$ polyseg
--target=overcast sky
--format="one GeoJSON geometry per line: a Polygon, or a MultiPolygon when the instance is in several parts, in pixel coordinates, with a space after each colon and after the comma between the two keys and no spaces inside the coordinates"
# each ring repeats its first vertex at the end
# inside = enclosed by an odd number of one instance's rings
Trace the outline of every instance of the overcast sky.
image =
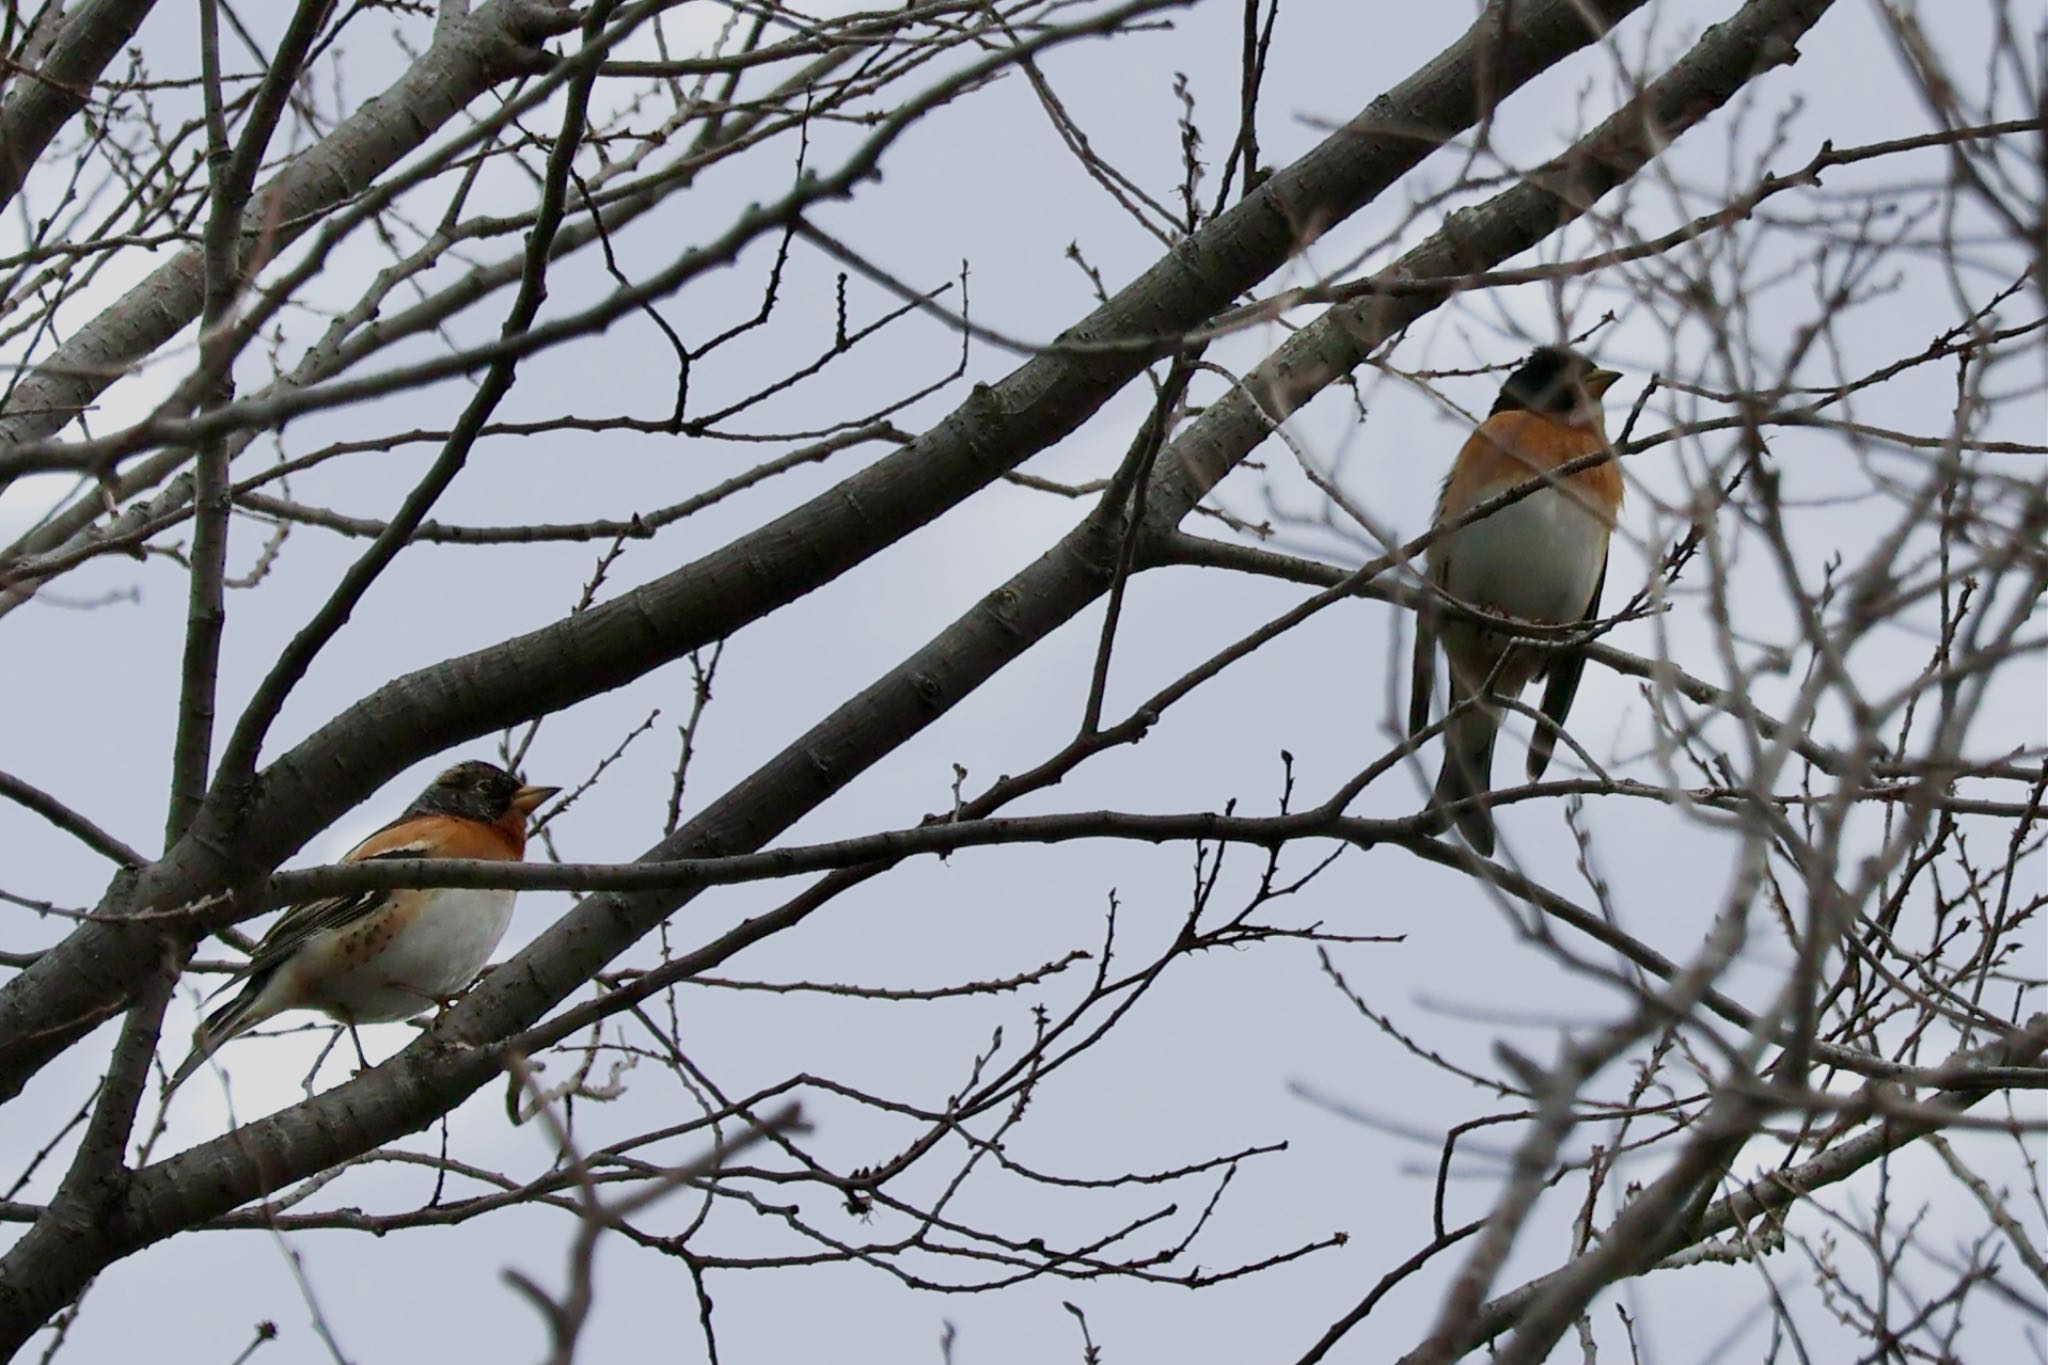
{"type": "MultiPolygon", "coordinates": [[[[725,1360],[937,1360],[945,1322],[968,1365],[1079,1358],[1074,1302],[1109,1360],[1290,1361],[1427,1236],[1438,1136],[1452,1122],[1520,1107],[1414,1059],[1345,1001],[1301,942],[1182,960],[1107,1041],[1045,1087],[1008,1149],[1022,1163],[1080,1178],[1181,1165],[1264,1143],[1289,1145],[1242,1168],[1189,1259],[1220,1268],[1344,1231],[1349,1244],[1207,1291],[1045,1279],[989,1295],[921,1295],[865,1267],[713,1277],[725,1360]],[[1308,1101],[1303,1090],[1356,1107],[1375,1127],[1308,1101]]],[[[258,1360],[321,1360],[302,1281],[352,1362],[537,1356],[541,1325],[499,1278],[507,1266],[557,1284],[573,1223],[558,1212],[509,1210],[458,1228],[394,1235],[190,1235],[116,1265],[95,1285],[64,1359],[230,1361],[262,1318],[285,1332],[258,1360]]],[[[1070,241],[1115,289],[1159,253],[1064,153],[1022,79],[1007,76],[929,120],[889,154],[883,179],[817,221],[910,282],[933,287],[969,266],[974,317],[1010,337],[1050,339],[1091,305],[1070,241]]],[[[909,863],[726,966],[731,977],[917,987],[1002,976],[1096,946],[1112,893],[1131,962],[1179,929],[1195,872],[1189,848],[1096,843],[980,851],[909,863]]],[[[729,642],[702,730],[686,810],[724,790],[1043,551],[1086,505],[1004,484],[729,642]]],[[[1108,754],[1015,811],[1274,809],[1285,749],[1311,802],[1380,753],[1404,704],[1406,621],[1385,605],[1360,601],[1327,612],[1177,707],[1143,745],[1108,754]]],[[[184,616],[182,569],[115,557],[64,580],[53,598],[5,620],[12,722],[0,732],[0,766],[43,784],[146,852],[159,846],[184,616]],[[88,613],[60,602],[133,593],[88,613]]],[[[1497,1039],[1547,1060],[1564,1026],[1610,1018],[1625,998],[1560,968],[1472,884],[1393,850],[1347,854],[1278,918],[1401,941],[1332,950],[1352,987],[1459,1065],[1490,1074],[1497,1039]]],[[[802,1071],[938,1106],[1001,1028],[1013,1052],[1039,1002],[1056,1008],[1085,988],[1086,965],[1021,994],[912,1005],[686,989],[678,1002],[689,1055],[733,1095],[802,1071]]],[[[409,549],[297,691],[274,732],[275,754],[390,677],[556,619],[574,603],[599,546],[409,549]],[[430,616],[423,594],[461,594],[464,610],[430,616]]],[[[1087,612],[777,842],[798,843],[905,826],[950,804],[958,764],[971,792],[1060,748],[1079,721],[1101,610],[1087,612]]],[[[1162,31],[1058,50],[1043,66],[1100,151],[1164,199],[1178,174],[1174,72],[1187,73],[1214,170],[1228,140],[1237,88],[1238,6],[1208,0],[1162,31]]],[[[435,514],[447,522],[571,521],[667,505],[747,468],[764,450],[611,432],[487,440],[435,514]]],[[[1475,6],[1291,0],[1282,9],[1263,101],[1262,160],[1284,165],[1458,34],[1475,6]]],[[[657,707],[661,719],[553,830],[564,860],[632,859],[656,841],[691,682],[679,664],[547,720],[525,764],[531,781],[574,784],[657,707]]],[[[1300,445],[1386,528],[1419,533],[1464,419],[1402,381],[1366,374],[1362,426],[1350,394],[1329,392],[1289,424],[1300,445]]],[[[1749,146],[1795,101],[1778,169],[1818,148],[1923,132],[1926,120],[1865,2],[1841,0],[1790,66],[1757,83],[1749,146]]],[[[1729,840],[1666,806],[1611,798],[1588,805],[1596,861],[1624,928],[1674,958],[1693,952],[1727,885],[1729,840]]],[[[1108,697],[1111,717],[1304,595],[1296,586],[1174,569],[1134,584],[1108,697]]],[[[1619,70],[1673,55],[1734,5],[1663,4],[1514,95],[1495,129],[1502,154],[1529,165],[1613,107],[1619,70]]],[[[1760,1359],[1769,1324],[1754,1266],[1651,1275],[1623,1293],[1648,1362],[1760,1359]]],[[[652,327],[636,319],[525,364],[502,417],[668,409],[674,362],[652,327]]],[[[701,1358],[694,1296],[678,1264],[608,1241],[585,1360],[701,1358]]],[[[955,1211],[1025,1237],[1081,1241],[1170,1202],[1179,1210],[1136,1244],[1175,1241],[1216,1183],[1053,1194],[978,1175],[955,1211]]],[[[231,595],[222,689],[230,713],[362,543],[298,528],[262,590],[231,595]]],[[[910,319],[765,410],[760,427],[801,428],[944,375],[959,341],[936,321],[910,319]]],[[[606,596],[711,551],[882,453],[867,447],[783,477],[625,550],[606,596]]],[[[1615,423],[1658,368],[1719,382],[1701,338],[1600,287],[1566,291],[1576,328],[1620,310],[1588,347],[1626,377],[1607,397],[1615,423]]],[[[1533,287],[1466,302],[1425,319],[1393,358],[1407,369],[1500,363],[1553,333],[1549,302],[1533,287]]],[[[776,327],[706,363],[692,388],[739,392],[831,338],[833,264],[799,250],[776,327]]],[[[649,271],[787,180],[787,160],[736,161],[619,235],[620,253],[649,271]]],[[[1638,588],[1708,445],[1636,459],[1607,599],[1638,588]]],[[[1850,372],[1917,348],[1958,316],[1947,279],[1902,257],[1903,274],[1848,338],[1850,372]]],[[[14,807],[0,804],[6,890],[77,906],[97,899],[106,869],[14,807]]],[[[1629,228],[1648,235],[1713,205],[1729,181],[1728,115],[1690,134],[1667,164],[1684,204],[1652,175],[1635,189],[1629,228]]],[[[91,1091],[106,1045],[98,1038],[48,1068],[0,1129],[0,1170],[17,1170],[91,1091]]],[[[293,480],[294,497],[364,515],[385,515],[436,447],[416,445],[293,480]]],[[[508,1127],[497,1085],[453,1116],[449,1150],[475,1165],[531,1176],[556,1156],[541,1126],[508,1127]]],[[[292,1104],[323,1031],[229,1048],[233,1114],[244,1120],[292,1104]]],[[[1572,729],[1601,758],[1640,759],[1651,733],[1635,682],[1589,670],[1572,729]]],[[[1102,478],[1121,455],[1147,396],[1137,384],[1027,469],[1053,479],[1102,478]]],[[[1416,241],[1441,215],[1402,228],[1409,202],[1456,172],[1442,155],[1313,249],[1303,279],[1396,231],[1416,241]]],[[[1454,1254],[1389,1298],[1334,1358],[1386,1361],[1425,1333],[1454,1254]]],[[[1586,891],[1555,801],[1501,814],[1504,849],[1547,885],[1586,891]]],[[[666,310],[693,341],[752,309],[768,254],[757,248],[666,310]]],[[[849,1164],[888,1153],[907,1131],[825,1097],[805,1098],[816,1150],[849,1164]]],[[[1289,452],[1271,441],[1219,498],[1248,520],[1313,503],[1289,452]]],[[[1977,749],[2043,743],[2048,682],[2038,657],[1994,695],[1977,749]]],[[[493,754],[484,740],[410,771],[302,851],[300,863],[329,861],[393,814],[446,761],[493,754]]],[[[1862,481],[1837,437],[1783,432],[1774,441],[1792,498],[1862,481]]],[[[1859,419],[1924,432],[1945,429],[1950,372],[1890,384],[1861,400],[1859,419]]],[[[1893,1164],[1894,1194],[1926,1184],[1929,1243],[1967,1240],[1983,1221],[1921,1151],[1893,1164]]],[[[1624,626],[1614,643],[1716,676],[1696,599],[1679,598],[1663,627],[1624,626]]],[[[579,1115],[595,1135],[689,1118],[696,1102],[650,1065],[614,1112],[579,1115]]],[[[1801,512],[1811,565],[1882,535],[1890,509],[1858,503],[1801,512]]],[[[699,897],[670,926],[677,944],[697,943],[792,892],[773,882],[699,897]]],[[[1566,1258],[1573,1197],[1546,1202],[1497,1282],[1508,1288],[1566,1258]]],[[[160,1154],[214,1137],[230,1122],[221,1079],[203,1073],[174,1104],[160,1154]]],[[[1508,1129],[1465,1142],[1447,1212],[1458,1223],[1489,1208],[1508,1129]]],[[[335,1204],[401,1208],[432,1186],[430,1172],[376,1166],[338,1184],[335,1204]]],[[[469,392],[457,382],[383,402],[374,430],[446,426],[469,392]]],[[[140,38],[159,76],[197,67],[188,18],[163,4],[140,38]]],[[[141,414],[188,363],[184,353],[107,395],[96,431],[141,414]]],[[[2024,1359],[2018,1320],[1987,1316],[1963,1338],[1972,1362],[2024,1359]]],[[[9,538],[70,486],[52,476],[0,497],[0,537],[9,538]]],[[[280,447],[294,455],[351,433],[358,414],[345,408],[293,422],[280,447]]],[[[788,1236],[726,1208],[719,1251],[792,1249],[788,1236]]],[[[361,99],[398,70],[365,30],[345,85],[361,99]]],[[[503,958],[565,910],[567,896],[524,894],[503,958]]],[[[369,240],[338,257],[323,298],[342,304],[380,257],[369,240]]],[[[1406,814],[1422,799],[1421,771],[1375,785],[1360,813],[1406,814]]],[[[602,261],[578,257],[550,281],[555,308],[603,286],[602,261]]],[[[1735,979],[1762,994],[1787,966],[1782,939],[1762,939],[1735,979]]],[[[1977,4],[1941,8],[1966,70],[1982,50],[1977,4]]],[[[807,1192],[804,1213],[848,1238],[887,1231],[807,1192]]],[[[1230,339],[1213,357],[1243,369],[1285,337],[1277,326],[1230,339]]],[[[5,949],[54,942],[65,926],[10,911],[5,949]]],[[[1218,902],[1250,893],[1261,857],[1230,851],[1218,902]]],[[[2000,418],[2016,440],[2048,430],[2038,392],[2000,418]]],[[[1788,1300],[1815,1293],[1797,1250],[1769,1266],[1788,1300]]],[[[1796,325],[1812,307],[1803,281],[1757,302],[1796,325]]],[[[958,384],[895,419],[920,431],[965,396],[958,384]]],[[[470,209],[525,207],[531,186],[507,175],[470,209]]],[[[1497,377],[1445,380],[1451,399],[1483,413],[1497,377]]],[[[976,342],[967,377],[995,381],[1016,358],[976,342]]],[[[1360,549],[1302,529],[1285,543],[1354,562],[1360,549]]],[[[1925,643],[1902,636],[1872,670],[1917,668],[1925,643]]],[[[1785,633],[1785,603],[1759,590],[1757,634],[1785,633]]],[[[810,154],[826,166],[861,130],[824,129],[810,154]]],[[[856,322],[893,304],[860,280],[848,293],[856,322]]],[[[412,1036],[398,1024],[364,1030],[373,1061],[412,1036]]],[[[649,1227],[682,1228],[699,1200],[679,1193],[649,1227]]],[[[186,990],[165,1031],[181,1051],[197,993],[186,990]]],[[[502,304],[461,318],[458,337],[494,332],[502,304]]],[[[261,530],[238,522],[232,564],[253,562],[261,530]]],[[[0,255],[19,248],[21,222],[0,221],[0,255]]],[[[1520,738],[1503,742],[1500,768],[1520,771],[1520,738]]],[[[1626,1352],[1603,1300],[1602,1344],[1626,1352]]],[[[322,319],[289,319],[302,344],[322,319]]],[[[905,1188],[927,1195],[950,1165],[905,1188]]]]}

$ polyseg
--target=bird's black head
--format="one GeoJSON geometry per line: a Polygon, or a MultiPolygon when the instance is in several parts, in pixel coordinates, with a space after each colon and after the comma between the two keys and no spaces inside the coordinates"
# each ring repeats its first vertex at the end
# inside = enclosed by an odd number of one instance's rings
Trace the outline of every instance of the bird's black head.
{"type": "Polygon", "coordinates": [[[407,816],[441,814],[494,823],[515,811],[523,815],[531,812],[558,788],[528,786],[507,771],[488,762],[473,760],[460,763],[440,773],[406,812],[407,816]]]}
{"type": "Polygon", "coordinates": [[[1507,379],[1491,413],[1520,410],[1561,416],[1597,414],[1601,395],[1620,377],[1616,372],[1598,368],[1577,352],[1559,346],[1538,347],[1507,379]]]}

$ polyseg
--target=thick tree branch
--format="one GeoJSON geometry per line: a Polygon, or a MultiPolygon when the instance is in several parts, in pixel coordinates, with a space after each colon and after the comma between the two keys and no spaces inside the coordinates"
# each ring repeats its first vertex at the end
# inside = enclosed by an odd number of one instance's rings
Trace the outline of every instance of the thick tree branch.
{"type": "Polygon", "coordinates": [[[153,7],[154,0],[88,0],[73,7],[41,68],[12,82],[4,103],[0,103],[0,210],[8,207],[57,132],[89,102],[92,85],[115,55],[124,47],[153,7]]]}

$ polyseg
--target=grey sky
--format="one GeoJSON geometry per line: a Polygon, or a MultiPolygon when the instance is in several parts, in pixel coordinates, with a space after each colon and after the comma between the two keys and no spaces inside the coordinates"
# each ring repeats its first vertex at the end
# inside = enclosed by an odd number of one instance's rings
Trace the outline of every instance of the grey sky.
{"type": "MultiPolygon", "coordinates": [[[[1177,963],[1107,1043],[1046,1083],[1008,1150],[1025,1164],[1079,1178],[1179,1165],[1270,1142],[1289,1148],[1243,1165],[1183,1268],[1255,1261],[1342,1230],[1349,1244],[1210,1290],[1044,1279],[993,1294],[914,1294],[869,1267],[713,1276],[725,1360],[937,1361],[942,1320],[964,1365],[1079,1358],[1076,1303],[1108,1360],[1289,1361],[1427,1235],[1437,1134],[1462,1118],[1520,1108],[1411,1058],[1328,983],[1309,944],[1272,943],[1177,963]],[[1299,1097],[1298,1084],[1428,1140],[1350,1122],[1299,1097]]],[[[508,1265],[555,1285],[574,1224],[561,1212],[519,1210],[425,1233],[188,1236],[116,1265],[96,1283],[65,1359],[229,1361],[261,1318],[285,1330],[259,1361],[321,1360],[293,1259],[350,1361],[530,1358],[541,1349],[537,1318],[498,1278],[508,1265]]],[[[968,260],[974,318],[1009,335],[1047,340],[1090,306],[1071,241],[1114,289],[1160,253],[1068,159],[1015,74],[939,113],[889,154],[883,179],[817,222],[915,285],[936,286],[968,260]]],[[[1189,903],[1192,849],[1084,842],[916,859],[726,967],[725,976],[912,987],[1009,975],[1098,944],[1110,894],[1132,958],[1171,939],[1189,903]]],[[[726,645],[686,804],[721,792],[1044,550],[1086,505],[1003,484],[726,645]]],[[[1284,748],[1312,802],[1385,747],[1405,695],[1407,620],[1381,603],[1334,608],[1178,706],[1143,745],[1107,755],[1016,811],[1274,809],[1284,748]]],[[[138,594],[88,615],[44,604],[5,620],[11,669],[2,766],[41,782],[147,852],[158,845],[184,619],[182,569],[114,557],[63,580],[61,595],[138,594]]],[[[1559,1030],[1624,1008],[1620,994],[1562,970],[1467,880],[1390,849],[1348,853],[1276,918],[1403,941],[1332,949],[1349,985],[1457,1064],[1492,1074],[1497,1039],[1547,1061],[1559,1030]]],[[[939,1107],[1001,1028],[1006,1051],[1085,984],[1087,963],[1024,993],[903,1005],[688,988],[678,996],[689,1055],[733,1096],[802,1071],[939,1107]]],[[[393,676],[555,619],[572,605],[600,545],[408,550],[292,698],[270,744],[277,752],[393,676]]],[[[777,842],[802,843],[909,825],[950,803],[956,763],[973,791],[1058,749],[1079,719],[1101,609],[1078,619],[777,842]]],[[[1044,67],[1101,152],[1164,199],[1178,170],[1173,72],[1187,72],[1214,172],[1236,100],[1238,8],[1211,0],[1158,33],[1055,52],[1044,67]]],[[[447,522],[568,521],[668,505],[747,467],[763,452],[668,437],[551,435],[487,441],[434,515],[447,522]]],[[[1262,161],[1283,165],[1461,31],[1473,6],[1294,0],[1283,6],[1263,106],[1262,161]]],[[[659,721],[554,831],[565,860],[630,860],[656,841],[690,674],[678,664],[548,720],[525,765],[534,781],[576,783],[655,707],[659,721]]],[[[1760,80],[1745,135],[1753,151],[1778,111],[1804,100],[1770,166],[1927,127],[1866,4],[1843,0],[1788,67],[1760,80]]],[[[1325,393],[1289,429],[1385,527],[1420,532],[1463,420],[1401,380],[1366,372],[1362,430],[1348,393],[1325,393]]],[[[1675,958],[1693,952],[1727,885],[1729,840],[1664,805],[1610,798],[1587,805],[1597,862],[1625,928],[1675,958]]],[[[1134,584],[1109,691],[1110,717],[1304,595],[1285,584],[1176,568],[1134,584]]],[[[527,362],[501,417],[667,411],[674,358],[639,318],[527,362]]],[[[1754,1266],[1652,1275],[1623,1295],[1648,1361],[1761,1360],[1767,1322],[1754,1266]]],[[[1133,1243],[1167,1245],[1191,1227],[1217,1180],[1053,1196],[981,1173],[958,1209],[1017,1236],[1083,1242],[1170,1203],[1178,1209],[1133,1243]]],[[[585,1360],[701,1358],[694,1294],[678,1263],[609,1240],[585,1360]]],[[[231,594],[222,694],[231,712],[362,543],[297,528],[263,590],[231,594]]],[[[944,375],[959,341],[937,322],[909,318],[763,410],[758,427],[802,428],[944,375]]],[[[714,549],[884,452],[876,445],[791,474],[626,549],[606,596],[714,549]]],[[[834,266],[799,249],[775,325],[692,375],[707,407],[830,342],[834,266]]],[[[1502,363],[1552,327],[1540,288],[1461,302],[1424,320],[1391,358],[1405,369],[1502,363]]],[[[1515,163],[1536,162],[1615,103],[1617,53],[1588,51],[1542,77],[1505,106],[1496,136],[1515,163]]],[[[1612,427],[1657,368],[1720,384],[1696,328],[1677,339],[1618,294],[1566,290],[1575,327],[1628,303],[1589,347],[1628,376],[1608,399],[1612,427]]],[[[787,178],[772,158],[751,181],[736,162],[618,236],[623,256],[649,270],[787,178]]],[[[7,890],[78,906],[98,896],[105,868],[12,806],[0,805],[7,890]]],[[[1680,209],[1652,171],[1631,188],[1630,231],[1651,234],[1717,204],[1730,184],[1726,114],[1685,138],[1665,168],[1693,192],[1680,209]]],[[[1918,346],[1957,315],[1945,279],[1909,269],[1852,331],[1851,373],[1918,346]]],[[[107,1044],[95,1038],[43,1073],[0,1134],[0,1170],[15,1170],[90,1093],[107,1044]]],[[[434,448],[419,444],[294,479],[294,497],[361,515],[384,515],[434,448]]],[[[508,1127],[496,1085],[453,1116],[450,1153],[513,1176],[542,1172],[555,1156],[542,1127],[508,1127]]],[[[324,1030],[224,1051],[241,1119],[289,1105],[324,1030]]],[[[1598,757],[1642,762],[1650,731],[1636,682],[1590,670],[1572,727],[1598,757]]],[[[1426,1331],[1454,1254],[1394,1293],[1334,1358],[1388,1361],[1426,1331]]],[[[1657,505],[1689,487],[1713,442],[1633,459],[1625,532],[1654,553],[1675,533],[1657,505]]],[[[700,340],[752,310],[769,253],[759,247],[663,309],[686,339],[700,340]]],[[[1109,473],[1144,408],[1137,384],[1028,471],[1075,481],[1109,473]]],[[[1505,849],[1544,884],[1585,893],[1557,802],[1502,813],[1505,849]]],[[[1446,153],[1314,247],[1298,278],[1345,261],[1399,225],[1411,195],[1454,174],[1446,153]]],[[[2038,655],[1997,692],[1977,731],[1979,751],[2043,743],[2047,680],[2038,655]]],[[[615,1106],[578,1106],[592,1140],[694,1116],[695,1102],[649,1065],[615,1106]]],[[[1313,503],[1286,447],[1270,441],[1218,500],[1248,520],[1313,503]]],[[[848,1163],[886,1154],[905,1134],[846,1104],[806,1097],[816,1150],[848,1163]]],[[[1621,61],[1665,60],[1732,5],[1658,5],[1615,35],[1621,61]]],[[[1663,626],[1626,625],[1613,642],[1715,676],[1696,597],[1679,596],[1663,626]]],[[[1820,496],[1858,480],[1837,436],[1782,432],[1773,441],[1791,491],[1820,496]]],[[[1858,400],[1860,421],[1941,431],[1950,373],[1908,377],[1858,400]]],[[[669,926],[678,943],[696,943],[791,894],[782,882],[728,888],[694,901],[669,926]]],[[[1813,563],[1880,537],[1892,509],[1855,504],[1802,510],[1813,563]]],[[[1564,1260],[1575,1195],[1547,1200],[1498,1281],[1509,1287],[1564,1260]]],[[[1453,1222],[1488,1208],[1507,1129],[1470,1135],[1449,1190],[1453,1222]]],[[[1926,1151],[1890,1171],[1930,1192],[1929,1242],[1957,1243],[1980,1228],[1926,1151]]],[[[395,780],[297,860],[328,861],[400,808],[443,758],[395,780]]],[[[327,1202],[374,1209],[419,1200],[432,1172],[377,1165],[345,1176],[327,1202]]],[[[202,1073],[173,1107],[162,1152],[217,1136],[228,1119],[220,1081],[202,1073]]],[[[371,430],[445,426],[469,392],[457,382],[382,402],[371,430]]],[[[196,64],[186,20],[160,6],[143,39],[159,74],[196,64]]],[[[2020,1360],[2019,1319],[1984,1316],[1962,1338],[1970,1361],[2020,1360]]],[[[762,1220],[721,1209],[718,1250],[741,1254],[795,1246],[762,1220]]],[[[292,422],[281,444],[292,455],[352,434],[360,415],[347,407],[292,422]]],[[[1414,810],[1428,776],[1419,768],[1379,783],[1357,806],[1373,816],[1414,810]]],[[[97,429],[141,412],[178,363],[110,393],[97,429]]],[[[555,308],[603,286],[602,260],[585,252],[550,280],[555,308]]],[[[567,896],[525,893],[503,958],[566,909],[567,896]]],[[[49,478],[0,499],[0,532],[13,532],[64,484],[49,478]]],[[[806,1191],[804,1216],[847,1238],[887,1232],[806,1191]]],[[[1766,565],[1742,562],[1765,635],[1786,626],[1766,565]]],[[[1229,339],[1212,358],[1247,368],[1283,338],[1276,326],[1229,339]]],[[[2037,441],[2045,425],[2038,391],[1985,434],[2037,441]]],[[[396,68],[369,48],[349,55],[348,90],[364,97],[396,68]]],[[[65,925],[8,912],[8,950],[56,941],[65,925]]],[[[1257,884],[1258,852],[1228,852],[1219,905],[1257,884]]],[[[1786,968],[1782,938],[1755,943],[1744,969],[1760,989],[1786,968]]],[[[1904,637],[1860,666],[1909,677],[1925,642],[1904,637]]],[[[1789,1299],[1815,1292],[1796,1250],[1767,1265],[1789,1299]]],[[[1812,306],[1802,281],[1757,302],[1795,325],[1812,306]]],[[[367,241],[326,286],[338,303],[378,258],[367,241]]],[[[895,419],[919,431],[960,401],[957,384],[895,419]]],[[[1450,398],[1483,413],[1497,377],[1444,380],[1450,398]]],[[[1608,600],[1642,584],[1642,549],[1615,557],[1608,600]]],[[[967,377],[993,381],[1016,361],[976,342],[967,377]]],[[[1966,70],[1982,46],[1967,5],[1949,29],[1966,70]]],[[[859,279],[847,291],[856,323],[893,304],[859,279]]],[[[501,303],[467,313],[453,330],[473,340],[497,327],[501,303]]],[[[827,166],[862,130],[825,129],[810,154],[827,166]]],[[[679,1230],[699,1205],[682,1192],[648,1226],[679,1230]]],[[[389,1025],[364,1031],[374,1061],[412,1036],[389,1025]]],[[[1544,254],[1573,254],[1605,238],[1580,225],[1544,254]]],[[[231,564],[247,568],[261,537],[237,522],[231,564]]],[[[1602,1347],[1626,1360],[1614,1309],[1602,1300],[1602,1347]]],[[[1357,549],[1295,531],[1291,542],[1355,561],[1357,549]]],[[[165,1030],[180,1046],[193,1018],[188,989],[165,1030]]],[[[490,191],[518,209],[531,189],[510,177],[490,191]]],[[[954,1165],[943,1163],[905,1188],[926,1195],[954,1165]]],[[[287,328],[301,345],[322,320],[297,314],[287,328]]],[[[1520,730],[1499,761],[1520,772],[1520,730]]]]}

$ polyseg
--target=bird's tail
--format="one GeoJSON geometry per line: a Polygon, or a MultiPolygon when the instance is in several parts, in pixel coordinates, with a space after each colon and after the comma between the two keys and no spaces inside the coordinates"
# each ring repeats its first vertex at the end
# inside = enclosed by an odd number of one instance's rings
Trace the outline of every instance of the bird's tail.
{"type": "Polygon", "coordinates": [[[191,1051],[173,1074],[165,1092],[167,1097],[181,1085],[225,1043],[257,1026],[268,1016],[257,1012],[256,1007],[264,982],[258,978],[246,982],[234,998],[207,1016],[194,1031],[191,1051]]]}
{"type": "MultiPolygon", "coordinates": [[[[1431,802],[1440,811],[1449,814],[1467,843],[1481,856],[1491,856],[1495,846],[1494,826],[1484,801],[1490,790],[1490,774],[1499,718],[1483,704],[1476,704],[1453,718],[1446,728],[1444,760],[1431,802]]],[[[1452,700],[1454,705],[1466,700],[1454,683],[1452,700]]]]}

